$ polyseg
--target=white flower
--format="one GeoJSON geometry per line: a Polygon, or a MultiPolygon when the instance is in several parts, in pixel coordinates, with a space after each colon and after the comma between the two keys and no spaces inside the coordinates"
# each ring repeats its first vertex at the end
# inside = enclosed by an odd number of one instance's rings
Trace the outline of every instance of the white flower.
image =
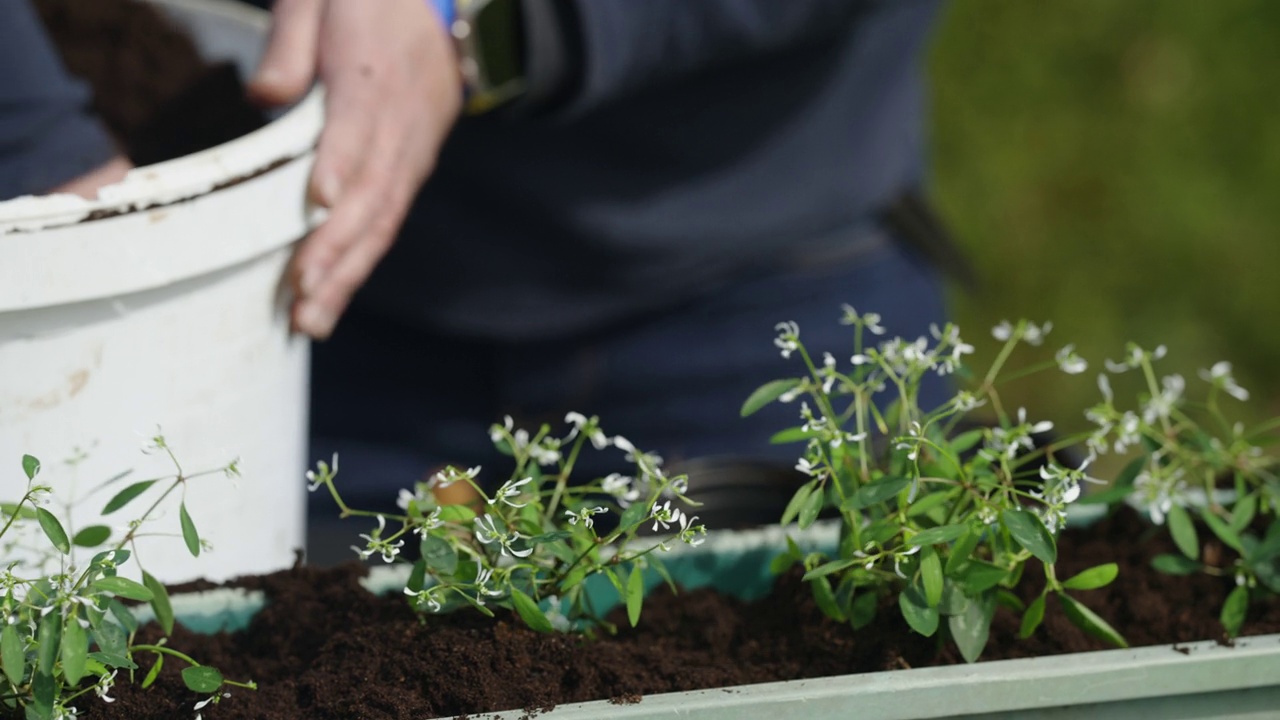
{"type": "Polygon", "coordinates": [[[1178,374],[1167,376],[1162,379],[1162,389],[1160,394],[1150,399],[1143,408],[1143,419],[1148,423],[1153,423],[1158,419],[1168,419],[1181,398],[1185,388],[1185,380],[1178,374]]]}
{"type": "Polygon", "coordinates": [[[635,454],[635,447],[628,439],[622,436],[616,436],[613,440],[614,446],[629,454],[635,454]]]}
{"type": "Polygon", "coordinates": [[[326,465],[322,460],[317,463],[318,472],[311,470],[305,471],[305,479],[309,482],[308,491],[313,492],[325,483],[325,478],[331,478],[337,474],[338,470],[338,454],[334,453],[332,457],[332,461],[331,465],[326,465]]]}
{"type": "Polygon", "coordinates": [[[791,353],[799,348],[798,338],[799,334],[798,324],[794,322],[789,321],[787,322],[781,322],[775,325],[775,330],[779,333],[777,338],[774,341],[775,346],[780,349],[782,357],[786,359],[790,357],[791,353]]]}
{"type": "Polygon", "coordinates": [[[442,470],[434,474],[428,482],[428,487],[431,488],[437,487],[442,488],[446,488],[456,482],[464,480],[470,481],[474,481],[482,469],[479,465],[464,471],[458,469],[452,466],[447,466],[442,470]]]}
{"type": "Polygon", "coordinates": [[[986,404],[986,400],[981,399],[971,391],[962,390],[958,392],[952,401],[954,407],[961,412],[968,412],[973,410],[986,404]]]}
{"type": "Polygon", "coordinates": [[[514,427],[514,423],[513,418],[509,415],[504,415],[503,426],[495,425],[491,426],[490,431],[490,437],[492,442],[496,444],[502,441],[505,437],[511,433],[514,427]]]}
{"type": "Polygon", "coordinates": [[[522,492],[521,488],[532,481],[532,477],[527,477],[517,482],[509,480],[500,487],[492,500],[487,503],[491,505],[500,501],[514,508],[524,508],[528,503],[517,503],[512,501],[512,499],[520,496],[522,492]]]}
{"type": "Polygon", "coordinates": [[[1105,374],[1099,374],[1097,382],[1099,389],[1108,405],[1112,404],[1114,401],[1114,397],[1111,385],[1109,381],[1109,377],[1105,374]]]}
{"type": "Polygon", "coordinates": [[[108,703],[115,702],[115,698],[110,697],[108,694],[114,685],[118,670],[114,670],[108,675],[103,675],[93,689],[96,695],[104,702],[108,703]]]}
{"type": "Polygon", "coordinates": [[[1075,352],[1075,348],[1073,344],[1068,344],[1059,350],[1055,357],[1060,369],[1067,374],[1079,374],[1085,372],[1088,367],[1088,363],[1075,352]]]}
{"type": "Polygon", "coordinates": [[[511,545],[516,540],[527,539],[521,533],[513,531],[509,535],[497,529],[494,518],[490,514],[486,514],[474,520],[474,534],[478,542],[486,545],[496,541],[502,555],[520,558],[528,557],[532,552],[532,547],[521,550],[514,549],[511,545]]]}
{"type": "Polygon", "coordinates": [[[568,412],[564,421],[574,425],[566,441],[572,439],[580,432],[585,431],[589,433],[588,438],[595,449],[602,450],[610,446],[611,440],[596,424],[598,420],[594,417],[588,420],[583,414],[576,412],[568,412]]]}
{"type": "Polygon", "coordinates": [[[679,535],[680,540],[691,547],[696,547],[705,542],[706,530],[705,526],[701,524],[695,524],[699,516],[688,516],[682,513],[679,518],[679,521],[681,529],[679,535]]]}
{"type": "Polygon", "coordinates": [[[1203,369],[1198,372],[1200,377],[1226,392],[1238,400],[1247,401],[1250,396],[1249,392],[1237,384],[1232,375],[1232,364],[1227,361],[1221,361],[1216,363],[1208,370],[1203,369]]]}
{"type": "Polygon", "coordinates": [[[861,315],[851,306],[847,304],[842,304],[843,315],[839,322],[843,325],[851,325],[860,326],[877,336],[885,333],[885,328],[880,325],[882,319],[880,314],[872,312],[861,315]]]}
{"type": "Polygon", "coordinates": [[[993,328],[992,333],[993,337],[1000,341],[1007,341],[1013,335],[1013,326],[1007,320],[1003,320],[993,328]]]}
{"type": "Polygon", "coordinates": [[[442,526],[443,522],[440,519],[442,508],[437,506],[417,524],[413,527],[413,532],[423,538],[431,531],[442,526]]]}
{"type": "Polygon", "coordinates": [[[438,587],[434,586],[416,592],[407,587],[403,591],[406,596],[413,598],[416,606],[426,605],[430,612],[437,613],[442,609],[442,604],[437,596],[438,587]]]}
{"type": "Polygon", "coordinates": [[[364,549],[354,546],[350,548],[357,553],[361,560],[365,560],[376,553],[380,554],[384,562],[389,563],[393,562],[400,552],[400,548],[404,546],[404,541],[400,540],[393,543],[381,538],[381,533],[385,530],[386,520],[384,516],[378,514],[377,519],[379,526],[372,534],[362,534],[358,537],[363,538],[367,543],[364,549]]]}
{"type": "Polygon", "coordinates": [[[576,512],[567,509],[564,513],[568,518],[569,525],[576,525],[580,520],[587,529],[593,528],[594,522],[593,515],[601,514],[607,512],[607,508],[598,506],[593,508],[584,508],[576,512]]]}
{"type": "Polygon", "coordinates": [[[684,513],[678,508],[672,508],[669,500],[664,502],[661,506],[655,504],[651,518],[654,522],[653,527],[653,531],[665,530],[672,524],[681,522],[684,518],[684,513]]]}

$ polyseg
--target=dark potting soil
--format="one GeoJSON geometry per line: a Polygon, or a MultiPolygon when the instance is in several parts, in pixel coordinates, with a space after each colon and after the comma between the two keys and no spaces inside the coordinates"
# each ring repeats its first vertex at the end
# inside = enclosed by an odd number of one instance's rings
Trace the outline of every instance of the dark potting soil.
{"type": "Polygon", "coordinates": [[[210,64],[201,58],[191,38],[151,4],[135,0],[33,0],[36,7],[69,72],[85,80],[93,90],[93,108],[136,166],[147,165],[200,151],[239,137],[266,125],[266,115],[248,100],[238,69],[231,63],[210,64]]]}
{"type": "MultiPolygon", "coordinates": [[[[910,632],[892,603],[883,604],[875,624],[857,632],[824,618],[796,572],[781,578],[770,596],[750,605],[703,589],[673,597],[661,589],[646,602],[639,628],[627,629],[624,617],[611,618],[623,628],[617,636],[593,642],[578,636],[536,634],[509,616],[490,620],[473,613],[418,618],[401,597],[372,597],[357,583],[364,569],[354,564],[326,571],[303,567],[238,582],[265,591],[271,602],[246,632],[202,637],[179,628],[169,643],[232,677],[258,681],[259,691],[233,690],[231,697],[201,710],[205,719],[413,719],[521,708],[535,712],[562,703],[599,699],[633,703],[646,694],[961,662],[954,649],[910,632]]],[[[1133,645],[1175,644],[1224,636],[1216,617],[1233,581],[1204,575],[1177,578],[1158,574],[1148,566],[1154,554],[1176,551],[1162,534],[1150,539],[1150,526],[1127,510],[1085,532],[1070,531],[1060,539],[1060,578],[1101,562],[1120,562],[1120,576],[1109,588],[1073,594],[1124,633],[1133,645]]],[[[1003,608],[996,614],[984,660],[1105,649],[1104,645],[1071,625],[1052,601],[1044,624],[1029,641],[1016,640],[1019,618],[1003,608]]],[[[169,720],[190,715],[198,696],[183,688],[177,662],[166,664],[155,687],[146,691],[120,683],[113,704],[85,703],[88,717],[106,720],[169,720]]],[[[1280,601],[1252,606],[1244,634],[1280,633],[1280,601]]],[[[1039,568],[1027,568],[1026,592],[1030,597],[1041,585],[1039,568]]],[[[140,638],[156,640],[156,628],[143,628],[140,638]]]]}

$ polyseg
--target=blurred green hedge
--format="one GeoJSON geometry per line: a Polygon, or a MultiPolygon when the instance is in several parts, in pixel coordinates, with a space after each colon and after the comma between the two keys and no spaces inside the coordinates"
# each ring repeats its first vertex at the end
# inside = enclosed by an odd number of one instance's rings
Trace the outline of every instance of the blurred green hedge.
{"type": "Polygon", "coordinates": [[[1010,387],[1009,398],[1071,427],[1084,426],[1079,411],[1097,396],[1092,379],[1103,357],[1119,358],[1128,339],[1148,347],[1166,343],[1171,354],[1159,369],[1183,374],[1200,395],[1196,371],[1224,358],[1235,362],[1237,380],[1254,395],[1244,419],[1280,414],[1280,281],[1280,7],[1276,0],[950,0],[931,55],[934,169],[932,196],[979,271],[981,285],[974,294],[953,293],[955,313],[966,338],[991,351],[989,328],[1004,317],[1054,321],[1053,349],[1072,341],[1095,365],[1085,378],[1041,377],[1010,387]]]}

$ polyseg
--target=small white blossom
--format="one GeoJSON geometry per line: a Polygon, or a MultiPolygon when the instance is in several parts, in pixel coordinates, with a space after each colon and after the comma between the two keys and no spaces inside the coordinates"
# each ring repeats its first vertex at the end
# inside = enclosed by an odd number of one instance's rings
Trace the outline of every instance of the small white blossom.
{"type": "Polygon", "coordinates": [[[481,471],[481,466],[475,466],[464,471],[451,466],[447,466],[442,470],[434,474],[428,482],[428,488],[446,488],[458,481],[474,481],[481,471]]]}
{"type": "Polygon", "coordinates": [[[775,330],[779,333],[777,338],[774,341],[774,345],[780,349],[780,354],[784,359],[788,359],[792,352],[796,351],[799,347],[798,339],[799,335],[798,323],[789,321],[787,322],[781,322],[775,325],[775,330]]]}
{"type": "Polygon", "coordinates": [[[594,524],[593,516],[599,514],[607,513],[607,508],[598,506],[593,508],[584,508],[576,512],[567,509],[564,513],[567,517],[570,525],[576,525],[579,521],[588,529],[593,528],[594,524]]]}
{"type": "Polygon", "coordinates": [[[655,505],[650,519],[654,520],[653,531],[666,530],[671,524],[680,523],[684,518],[684,513],[678,508],[671,507],[670,501],[666,501],[661,505],[655,505]]]}
{"type": "Polygon", "coordinates": [[[516,503],[512,499],[519,497],[523,492],[521,488],[532,481],[532,477],[527,477],[519,481],[515,481],[509,480],[502,485],[495,494],[493,499],[487,503],[491,505],[501,502],[515,508],[524,508],[529,503],[516,503]]]}
{"type": "Polygon", "coordinates": [[[528,557],[532,552],[531,548],[520,550],[515,549],[511,546],[513,542],[527,538],[518,531],[514,531],[508,534],[498,530],[495,520],[492,515],[487,513],[474,519],[474,534],[477,541],[483,544],[487,545],[496,541],[502,555],[520,558],[528,557]]]}
{"type": "Polygon", "coordinates": [[[992,336],[999,341],[1007,341],[1012,337],[1013,331],[1013,326],[1007,320],[1003,320],[992,328],[992,336]]]}
{"type": "Polygon", "coordinates": [[[1203,369],[1199,371],[1199,376],[1216,387],[1226,392],[1238,400],[1247,401],[1250,396],[1249,392],[1237,384],[1232,374],[1232,364],[1226,360],[1215,363],[1210,369],[1203,369]]]}
{"type": "Polygon", "coordinates": [[[404,588],[404,594],[414,600],[414,604],[419,607],[425,605],[431,613],[439,613],[443,606],[438,597],[438,586],[433,586],[416,592],[407,587],[404,588]]]}
{"type": "Polygon", "coordinates": [[[1064,373],[1071,374],[1080,374],[1086,371],[1088,367],[1087,361],[1078,355],[1073,344],[1068,344],[1059,350],[1055,357],[1059,367],[1064,373]]]}
{"type": "Polygon", "coordinates": [[[571,432],[566,438],[566,442],[576,437],[579,432],[588,432],[588,438],[594,448],[598,450],[602,450],[610,446],[612,441],[598,426],[596,417],[589,419],[582,414],[577,412],[568,412],[565,417],[565,422],[573,426],[571,432]]]}
{"type": "Polygon", "coordinates": [[[338,470],[338,454],[334,452],[331,465],[326,466],[322,460],[318,464],[319,473],[312,470],[305,471],[305,479],[309,482],[308,491],[313,492],[323,485],[325,477],[331,477],[337,474],[338,470]]]}
{"type": "Polygon", "coordinates": [[[971,391],[961,390],[957,394],[952,401],[953,406],[960,412],[968,412],[973,410],[986,404],[986,400],[980,398],[971,391]]]}

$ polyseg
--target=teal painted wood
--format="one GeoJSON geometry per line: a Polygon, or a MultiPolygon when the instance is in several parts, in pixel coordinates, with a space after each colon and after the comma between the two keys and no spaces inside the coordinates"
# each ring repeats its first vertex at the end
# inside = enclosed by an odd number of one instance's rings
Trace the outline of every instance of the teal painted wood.
{"type": "MultiPolygon", "coordinates": [[[[883,720],[942,719],[959,720],[1087,720],[1230,718],[1237,720],[1280,719],[1280,634],[1241,639],[1231,648],[1210,641],[1180,647],[1164,646],[865,674],[649,696],[633,706],[596,702],[562,706],[538,716],[546,720],[653,720],[694,717],[700,720],[777,720],[781,718],[883,720]]],[[[710,584],[745,599],[765,595],[772,581],[767,562],[785,547],[785,535],[779,527],[754,531],[713,533],[701,547],[674,546],[666,565],[677,581],[690,589],[710,584]]],[[[221,591],[172,598],[180,619],[201,631],[243,628],[262,603],[261,594],[221,591]]],[[[407,567],[376,567],[365,583],[373,592],[398,592],[407,577],[407,567]]],[[[839,532],[835,525],[820,524],[792,536],[805,550],[834,547],[839,532]]],[[[591,588],[598,607],[618,600],[611,586],[605,581],[591,588]]],[[[524,717],[524,710],[484,715],[509,720],[524,717]]]]}

